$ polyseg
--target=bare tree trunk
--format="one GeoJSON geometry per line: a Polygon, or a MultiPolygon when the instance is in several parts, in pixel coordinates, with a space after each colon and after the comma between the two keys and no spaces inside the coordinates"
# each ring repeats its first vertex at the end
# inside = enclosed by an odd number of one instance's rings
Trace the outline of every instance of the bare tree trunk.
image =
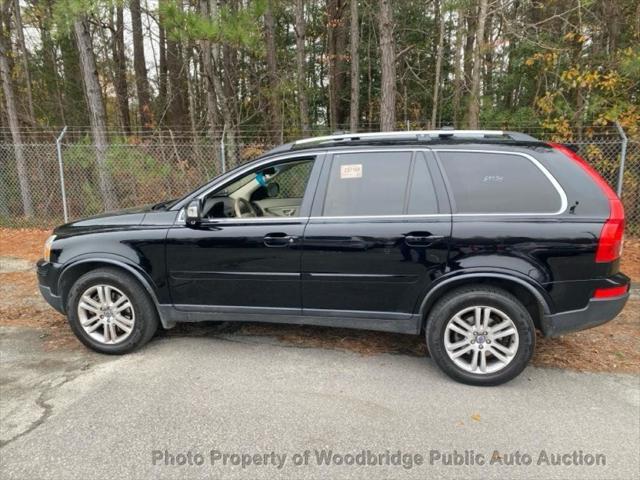
{"type": "MultiPolygon", "coordinates": [[[[238,130],[241,119],[240,115],[239,82],[238,48],[234,45],[226,42],[219,48],[220,52],[218,55],[220,62],[216,61],[218,76],[221,80],[224,91],[224,96],[229,117],[224,122],[226,151],[228,155],[228,165],[232,166],[237,164],[239,157],[239,153],[237,147],[237,140],[239,136],[238,130]]],[[[233,14],[237,13],[241,2],[240,0],[218,0],[219,7],[228,8],[233,14]]],[[[215,5],[216,1],[211,4],[215,5]]]]}
{"type": "MultiPolygon", "coordinates": [[[[166,35],[166,63],[168,74],[169,94],[166,113],[168,117],[168,122],[174,131],[180,131],[188,127],[189,123],[188,90],[186,71],[186,66],[181,44],[170,35],[166,35]]],[[[182,7],[182,2],[177,2],[176,5],[181,11],[182,7]]]]}
{"type": "Polygon", "coordinates": [[[140,123],[143,129],[149,129],[153,124],[153,112],[152,114],[150,91],[144,49],[144,40],[142,30],[142,24],[140,0],[130,0],[129,4],[131,16],[134,58],[134,65],[136,89],[138,101],[138,108],[140,123]]]}
{"type": "Polygon", "coordinates": [[[131,127],[129,107],[126,56],[124,38],[124,20],[123,7],[120,5],[116,5],[116,21],[115,26],[112,31],[112,52],[114,64],[114,83],[120,117],[124,131],[129,135],[131,132],[131,127]]]}
{"type": "Polygon", "coordinates": [[[33,216],[33,210],[32,199],[27,168],[23,150],[23,142],[21,134],[17,108],[12,82],[9,62],[5,52],[9,52],[9,46],[4,34],[3,29],[0,25],[0,72],[2,79],[3,90],[6,104],[8,121],[11,132],[15,157],[24,215],[28,217],[33,216]]]}
{"type": "Polygon", "coordinates": [[[41,37],[43,56],[43,68],[47,94],[51,99],[55,98],[56,106],[58,110],[58,117],[54,118],[54,122],[59,125],[66,125],[65,114],[58,70],[56,54],[57,50],[52,38],[49,28],[50,24],[50,20],[53,16],[51,5],[51,1],[47,1],[44,5],[46,16],[38,19],[38,23],[41,37]]]}
{"type": "Polygon", "coordinates": [[[198,121],[196,115],[197,105],[196,90],[194,84],[197,80],[193,78],[191,68],[192,60],[194,67],[194,75],[197,71],[196,60],[197,59],[193,58],[191,46],[186,46],[185,63],[189,109],[189,123],[191,134],[195,140],[197,137],[197,127],[198,121]]]}
{"type": "Polygon", "coordinates": [[[165,125],[167,123],[165,118],[167,106],[168,84],[168,71],[166,45],[166,33],[162,22],[162,18],[161,16],[158,28],[159,58],[159,73],[158,86],[157,109],[157,113],[156,118],[165,125]]]}
{"type": "Polygon", "coordinates": [[[340,127],[346,120],[343,99],[346,75],[346,64],[344,59],[346,47],[346,33],[344,13],[345,9],[345,0],[327,0],[327,43],[329,79],[329,117],[331,128],[336,129],[340,127]]]}
{"type": "Polygon", "coordinates": [[[358,4],[358,0],[350,0],[350,49],[351,71],[350,114],[350,132],[357,132],[359,125],[360,76],[359,72],[359,25],[358,4]]]}
{"type": "Polygon", "coordinates": [[[465,38],[463,52],[463,86],[462,109],[464,113],[464,117],[463,126],[468,127],[468,112],[470,100],[469,95],[471,88],[472,81],[473,59],[476,35],[478,11],[477,6],[477,2],[467,3],[467,7],[464,10],[465,38]]]}
{"type": "Polygon", "coordinates": [[[381,89],[380,112],[380,127],[381,131],[394,131],[395,125],[396,80],[395,49],[395,44],[393,34],[394,27],[391,0],[379,0],[379,19],[381,62],[381,89]]]}
{"type": "Polygon", "coordinates": [[[105,210],[112,210],[118,207],[107,162],[107,152],[106,117],[94,54],[92,48],[91,40],[88,23],[85,17],[74,21],[74,31],[79,53],[84,89],[89,114],[89,118],[96,155],[99,185],[105,210]]]}
{"type": "Polygon", "coordinates": [[[191,134],[193,143],[195,159],[195,164],[199,165],[203,157],[202,153],[201,144],[198,138],[198,119],[196,115],[197,110],[197,92],[194,84],[197,84],[198,80],[197,78],[193,78],[191,74],[191,63],[193,60],[193,76],[197,75],[198,70],[196,62],[197,62],[197,56],[193,55],[193,50],[191,46],[187,46],[186,62],[187,68],[187,82],[189,102],[189,115],[191,130],[191,134]]]}
{"type": "MultiPolygon", "coordinates": [[[[227,71],[227,77],[224,82],[222,78],[223,72],[222,65],[231,65],[232,62],[227,58],[221,58],[229,56],[229,50],[222,52],[219,44],[212,44],[212,72],[211,77],[218,104],[222,113],[223,127],[223,133],[222,137],[225,141],[225,150],[228,154],[228,159],[226,162],[227,169],[235,161],[236,155],[236,142],[234,118],[234,113],[231,106],[232,101],[233,89],[231,84],[233,73],[227,71]]],[[[209,5],[210,9],[210,16],[215,19],[218,15],[218,1],[212,0],[209,5]]]]}
{"type": "Polygon", "coordinates": [[[309,136],[309,116],[308,101],[306,89],[306,64],[305,43],[306,25],[304,15],[304,0],[296,0],[295,19],[296,50],[297,70],[297,78],[298,102],[300,113],[300,125],[303,136],[309,136]]]}
{"type": "Polygon", "coordinates": [[[453,113],[454,127],[461,128],[459,123],[461,107],[462,95],[464,84],[462,61],[463,28],[464,22],[464,17],[463,10],[459,9],[457,13],[458,21],[455,38],[455,49],[453,58],[454,64],[454,82],[453,105],[453,113]]]}
{"type": "Polygon", "coordinates": [[[216,72],[220,72],[220,61],[218,55],[214,55],[213,59],[215,71],[212,76],[215,91],[217,94],[223,115],[224,131],[226,138],[227,146],[226,150],[231,158],[231,159],[235,161],[236,151],[236,146],[234,130],[235,129],[233,112],[230,105],[231,100],[227,95],[223,84],[218,73],[216,72]]]}
{"type": "Polygon", "coordinates": [[[14,11],[15,9],[16,29],[18,42],[21,53],[22,66],[27,96],[28,111],[29,117],[29,122],[34,126],[36,125],[32,89],[32,84],[28,58],[28,52],[26,48],[19,0],[15,0],[14,11]]]}
{"type": "Polygon", "coordinates": [[[482,65],[481,66],[482,57],[482,53],[484,49],[484,33],[487,14],[488,0],[480,0],[480,4],[476,34],[476,44],[473,55],[473,67],[469,107],[468,110],[468,118],[469,128],[478,130],[479,126],[480,100],[480,84],[482,65]]]}
{"type": "MultiPolygon", "coordinates": [[[[207,118],[211,134],[215,141],[218,139],[217,130],[219,121],[218,118],[218,111],[215,87],[213,78],[214,74],[212,54],[213,54],[211,41],[206,39],[200,41],[201,54],[202,58],[203,71],[206,78],[205,82],[207,110],[207,118]]],[[[200,0],[200,9],[203,16],[210,18],[213,12],[210,4],[210,0],[200,0]]]]}
{"type": "MultiPolygon", "coordinates": [[[[238,97],[238,51],[236,47],[228,43],[224,43],[220,49],[220,53],[216,54],[214,57],[216,61],[216,69],[223,89],[225,106],[223,110],[226,149],[228,156],[227,166],[233,166],[237,164],[239,155],[237,148],[238,128],[240,124],[240,113],[238,97]]],[[[219,0],[219,6],[228,8],[234,13],[238,11],[238,0],[219,0]]],[[[212,5],[217,4],[214,1],[212,5]]]]}
{"type": "MultiPolygon", "coordinates": [[[[508,48],[505,50],[506,58],[506,63],[505,72],[506,78],[512,77],[514,67],[515,53],[517,42],[517,37],[510,27],[506,27],[506,40],[508,44],[508,48]]],[[[510,88],[503,95],[503,99],[504,107],[508,110],[512,110],[516,97],[516,88],[510,88]]],[[[520,7],[520,2],[516,0],[510,10],[506,12],[508,16],[516,21],[523,15],[519,13],[520,7]]]]}
{"type": "Polygon", "coordinates": [[[266,8],[264,14],[264,29],[266,48],[266,55],[269,83],[269,112],[270,134],[273,143],[280,143],[282,140],[282,121],[279,88],[279,80],[277,68],[275,37],[275,26],[272,8],[272,2],[269,0],[266,3],[266,8]]]}
{"type": "Polygon", "coordinates": [[[482,76],[483,92],[483,96],[485,99],[489,99],[489,105],[492,105],[493,101],[493,82],[494,62],[493,51],[490,47],[493,42],[493,28],[494,18],[496,18],[496,14],[488,14],[486,21],[482,56],[483,54],[483,72],[482,76]]]}
{"type": "Polygon", "coordinates": [[[445,21],[440,0],[436,0],[435,4],[436,14],[439,25],[439,34],[437,47],[434,86],[433,91],[433,101],[431,119],[431,127],[436,129],[437,118],[439,103],[439,94],[444,45],[445,25],[445,21]]]}

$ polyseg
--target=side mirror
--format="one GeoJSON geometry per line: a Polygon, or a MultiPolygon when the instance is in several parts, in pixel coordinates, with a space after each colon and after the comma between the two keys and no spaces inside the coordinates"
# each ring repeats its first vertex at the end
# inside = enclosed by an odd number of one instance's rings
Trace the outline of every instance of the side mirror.
{"type": "Polygon", "coordinates": [[[195,227],[201,223],[201,205],[199,200],[192,200],[187,207],[185,216],[186,224],[191,227],[195,227]]]}

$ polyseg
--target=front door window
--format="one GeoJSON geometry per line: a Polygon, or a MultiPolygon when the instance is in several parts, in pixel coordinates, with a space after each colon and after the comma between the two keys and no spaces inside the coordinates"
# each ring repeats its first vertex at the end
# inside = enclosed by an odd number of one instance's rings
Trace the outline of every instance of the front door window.
{"type": "Polygon", "coordinates": [[[313,159],[304,159],[300,160],[287,161],[252,171],[234,180],[231,184],[211,193],[204,198],[202,212],[203,218],[209,220],[225,218],[282,217],[294,217],[298,216],[313,164],[313,159]]]}

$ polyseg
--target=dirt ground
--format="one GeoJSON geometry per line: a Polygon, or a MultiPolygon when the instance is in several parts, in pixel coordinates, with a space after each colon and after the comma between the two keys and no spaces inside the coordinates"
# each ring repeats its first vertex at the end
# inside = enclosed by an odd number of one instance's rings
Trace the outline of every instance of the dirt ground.
{"type": "MultiPolygon", "coordinates": [[[[40,329],[47,349],[74,349],[83,348],[66,324],[66,319],[48,306],[39,295],[33,264],[41,255],[43,242],[50,233],[46,230],[0,228],[0,324],[29,326],[40,329]]],[[[533,364],[538,366],[590,371],[640,373],[640,297],[634,294],[623,312],[613,321],[599,327],[553,339],[538,336],[533,364]]],[[[305,326],[254,324],[205,324],[181,324],[167,334],[182,336],[213,335],[224,333],[247,336],[271,336],[283,342],[303,347],[317,347],[352,351],[367,355],[387,353],[423,356],[427,354],[423,338],[398,334],[305,326]]],[[[625,245],[621,268],[637,286],[640,282],[640,239],[627,239],[625,245]]]]}

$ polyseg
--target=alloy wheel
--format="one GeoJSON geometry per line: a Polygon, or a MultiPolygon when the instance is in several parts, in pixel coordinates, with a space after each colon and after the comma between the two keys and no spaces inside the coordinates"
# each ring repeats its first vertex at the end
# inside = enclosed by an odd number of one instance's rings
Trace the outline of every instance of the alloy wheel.
{"type": "Polygon", "coordinates": [[[477,374],[488,374],[497,372],[505,368],[514,358],[518,350],[519,338],[516,326],[509,316],[502,311],[494,307],[484,306],[473,306],[464,309],[455,314],[447,323],[444,334],[444,344],[447,355],[457,366],[467,372],[477,374]]]}
{"type": "Polygon", "coordinates": [[[81,296],[77,308],[79,320],[84,331],[93,339],[104,344],[116,344],[122,342],[131,335],[135,322],[135,311],[129,298],[119,289],[111,285],[100,284],[89,287],[81,296]]]}

